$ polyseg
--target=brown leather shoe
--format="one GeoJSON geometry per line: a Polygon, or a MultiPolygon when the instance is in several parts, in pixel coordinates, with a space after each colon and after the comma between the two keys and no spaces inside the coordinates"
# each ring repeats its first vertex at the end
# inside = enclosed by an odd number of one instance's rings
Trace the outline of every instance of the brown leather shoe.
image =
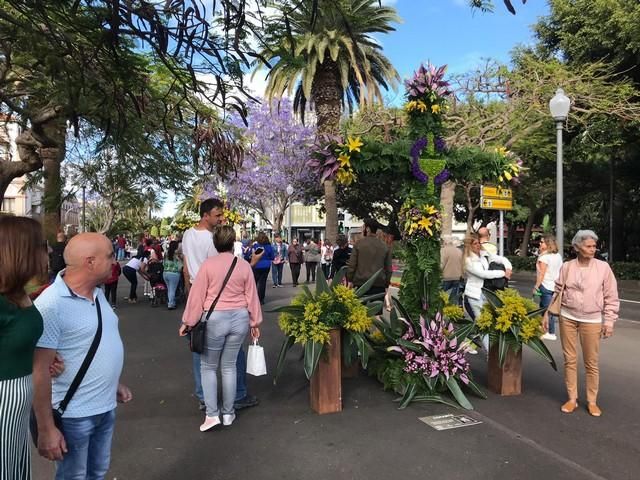
{"type": "Polygon", "coordinates": [[[595,417],[599,417],[603,414],[602,413],[601,409],[598,407],[596,403],[588,403],[587,405],[587,409],[590,415],[595,417]]]}
{"type": "Polygon", "coordinates": [[[564,413],[568,413],[568,414],[572,413],[578,408],[578,404],[577,400],[570,400],[566,402],[566,403],[562,405],[561,410],[564,413]]]}

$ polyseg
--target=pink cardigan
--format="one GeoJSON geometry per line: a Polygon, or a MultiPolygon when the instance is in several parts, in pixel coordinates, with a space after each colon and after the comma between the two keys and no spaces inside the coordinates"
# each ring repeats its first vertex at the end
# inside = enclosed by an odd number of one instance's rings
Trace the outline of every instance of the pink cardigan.
{"type": "MultiPolygon", "coordinates": [[[[231,252],[224,252],[216,256],[208,258],[202,265],[191,288],[185,310],[183,314],[182,321],[185,325],[192,326],[196,324],[201,317],[203,311],[207,311],[220,290],[222,284],[234,257],[231,252]]],[[[248,262],[239,258],[237,264],[216,306],[215,311],[235,310],[245,308],[249,311],[251,327],[257,327],[262,323],[263,317],[253,272],[248,262]]]]}
{"type": "Polygon", "coordinates": [[[573,317],[587,319],[595,319],[603,315],[605,324],[612,325],[618,319],[619,301],[616,279],[609,265],[603,261],[592,258],[587,268],[582,271],[577,259],[564,263],[556,281],[555,292],[559,292],[566,277],[566,285],[562,297],[562,308],[573,317]]]}

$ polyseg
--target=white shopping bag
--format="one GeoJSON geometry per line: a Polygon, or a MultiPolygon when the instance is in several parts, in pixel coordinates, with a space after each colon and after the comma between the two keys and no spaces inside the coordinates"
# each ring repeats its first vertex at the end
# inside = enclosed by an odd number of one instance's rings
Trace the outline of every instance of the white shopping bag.
{"type": "Polygon", "coordinates": [[[248,347],[247,367],[246,372],[254,376],[259,376],[266,375],[267,371],[265,357],[263,348],[257,344],[257,339],[254,339],[253,344],[248,347]]]}

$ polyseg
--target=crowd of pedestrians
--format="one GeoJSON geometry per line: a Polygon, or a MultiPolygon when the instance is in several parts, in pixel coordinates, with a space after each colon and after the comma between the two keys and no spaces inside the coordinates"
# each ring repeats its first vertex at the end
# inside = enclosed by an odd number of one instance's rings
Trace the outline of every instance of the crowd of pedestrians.
{"type": "MultiPolygon", "coordinates": [[[[306,265],[306,282],[313,282],[319,265],[327,279],[346,266],[345,283],[358,288],[380,269],[370,294],[387,296],[392,273],[390,248],[378,237],[379,224],[373,220],[364,221],[362,237],[352,246],[345,235],[339,235],[335,245],[310,238],[288,244],[277,234],[272,241],[261,231],[252,242],[246,234],[240,241],[232,227],[223,226],[223,202],[212,199],[201,202],[199,223],[185,232],[183,238],[164,241],[143,238],[127,258],[127,241],[123,235],[112,241],[97,233],[81,233],[68,240],[61,234],[54,245],[45,245],[39,222],[23,217],[0,217],[0,238],[5,239],[0,255],[0,470],[6,479],[30,479],[29,420],[31,410],[32,430],[39,454],[57,463],[56,479],[103,478],[108,469],[118,401],[126,404],[134,397],[128,387],[119,382],[124,364],[124,347],[119,333],[116,313],[118,280],[121,274],[131,283],[127,301],[136,303],[139,277],[155,291],[161,281],[167,291],[166,302],[168,310],[177,308],[181,289],[187,299],[177,334],[186,338],[197,323],[206,319],[206,341],[203,353],[192,353],[192,365],[196,396],[205,415],[199,430],[205,432],[219,425],[232,426],[238,409],[256,406],[260,400],[247,392],[245,338],[259,339],[266,284],[270,271],[274,289],[283,286],[283,268],[289,263],[294,287],[298,286],[301,266],[306,265]],[[35,290],[33,303],[26,287],[33,278],[46,278],[49,263],[49,288],[35,290]],[[222,402],[218,403],[218,370],[221,378],[222,402]]],[[[602,415],[597,400],[599,381],[598,359],[600,339],[611,337],[619,307],[616,280],[608,264],[595,258],[596,233],[581,229],[571,241],[578,258],[563,263],[553,236],[545,236],[541,242],[534,293],[539,296],[541,306],[549,305],[554,294],[561,301],[558,319],[545,315],[546,340],[555,340],[554,322],[558,320],[562,346],[567,400],[560,409],[571,414],[578,406],[577,365],[579,339],[586,372],[586,406],[592,417],[602,415]]],[[[444,239],[441,254],[444,290],[451,292],[451,301],[461,303],[470,319],[476,320],[486,300],[483,287],[504,288],[513,270],[507,258],[497,255],[487,230],[466,236],[462,252],[449,237],[444,239]]]]}

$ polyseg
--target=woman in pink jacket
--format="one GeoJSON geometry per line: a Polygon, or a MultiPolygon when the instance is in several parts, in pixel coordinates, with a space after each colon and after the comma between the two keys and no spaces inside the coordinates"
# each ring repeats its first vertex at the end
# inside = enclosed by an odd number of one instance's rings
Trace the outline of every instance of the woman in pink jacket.
{"type": "MultiPolygon", "coordinates": [[[[200,427],[201,432],[207,431],[221,423],[226,426],[231,425],[235,418],[234,405],[237,378],[236,369],[236,362],[239,350],[250,328],[252,338],[258,338],[260,333],[258,328],[263,319],[252,268],[244,259],[239,259],[207,323],[205,350],[202,355],[202,367],[201,371],[206,413],[205,421],[200,427]],[[217,369],[221,366],[222,396],[222,409],[218,405],[217,369]]],[[[190,291],[179,333],[182,337],[206,314],[221,289],[225,277],[234,259],[233,249],[236,236],[232,227],[228,226],[216,227],[213,237],[214,245],[219,254],[204,261],[198,272],[190,291]]]]}
{"type": "Polygon", "coordinates": [[[555,288],[556,295],[563,288],[560,317],[560,329],[561,341],[564,357],[564,369],[568,400],[560,409],[565,413],[572,413],[578,408],[577,365],[577,342],[579,336],[586,372],[586,390],[587,410],[592,416],[599,417],[602,413],[597,404],[597,398],[599,382],[599,354],[600,338],[606,339],[612,336],[614,323],[618,317],[619,303],[616,280],[610,267],[606,262],[595,259],[597,236],[592,230],[579,230],[573,238],[572,244],[577,253],[577,258],[565,263],[560,271],[555,288]]]}

